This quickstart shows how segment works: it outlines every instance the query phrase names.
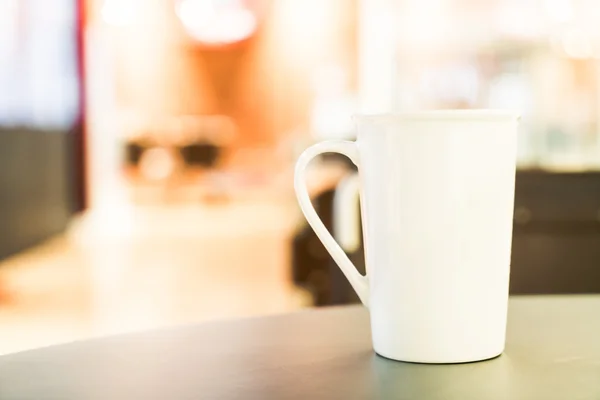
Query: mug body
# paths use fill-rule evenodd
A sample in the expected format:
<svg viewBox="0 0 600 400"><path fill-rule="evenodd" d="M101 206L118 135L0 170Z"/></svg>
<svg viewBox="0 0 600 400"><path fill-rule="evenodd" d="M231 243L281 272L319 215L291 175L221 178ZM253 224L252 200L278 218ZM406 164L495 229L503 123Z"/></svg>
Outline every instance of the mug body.
<svg viewBox="0 0 600 400"><path fill-rule="evenodd" d="M422 113L358 117L358 148L362 214L373 343L375 351L384 357L404 361L434 363L450 363L476 361L497 356L504 350L509 281L516 159L517 117L514 113L494 111L438 111Z"/></svg>

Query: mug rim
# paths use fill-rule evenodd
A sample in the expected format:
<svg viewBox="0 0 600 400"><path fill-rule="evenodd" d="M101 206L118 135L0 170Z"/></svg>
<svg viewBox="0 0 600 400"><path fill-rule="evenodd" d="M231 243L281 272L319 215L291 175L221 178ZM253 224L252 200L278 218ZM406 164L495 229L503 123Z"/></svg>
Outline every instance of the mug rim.
<svg viewBox="0 0 600 400"><path fill-rule="evenodd" d="M511 120L518 121L520 118L520 114L514 110L494 109L443 109L439 110L432 110L408 112L383 113L375 114L354 114L353 119L357 121L382 121L389 120L412 121L437 120Z"/></svg>

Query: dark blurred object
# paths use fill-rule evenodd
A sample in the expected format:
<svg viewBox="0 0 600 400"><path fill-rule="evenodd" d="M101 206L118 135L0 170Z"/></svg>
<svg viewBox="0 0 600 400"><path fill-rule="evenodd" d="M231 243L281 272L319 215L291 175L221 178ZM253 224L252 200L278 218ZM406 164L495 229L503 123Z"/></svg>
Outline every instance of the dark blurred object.
<svg viewBox="0 0 600 400"><path fill-rule="evenodd" d="M554 173L530 171L520 171L517 175L511 274L511 294L588 293L600 293L600 173Z"/></svg>
<svg viewBox="0 0 600 400"><path fill-rule="evenodd" d="M143 154L146 148L147 147L143 145L138 143L131 142L127 142L125 146L125 160L126 164L132 166L136 166L139 164Z"/></svg>
<svg viewBox="0 0 600 400"><path fill-rule="evenodd" d="M517 172L510 286L510 294L565 294L600 293L600 173L552 173L540 171L521 171ZM310 227L306 226L294 240L294 282L312 289L315 297L315 305L320 306L360 302L358 298L342 273L333 261ZM333 232L334 189L320 195L314 201L316 210L328 229ZM365 269L362 239L360 247L348 255L362 274Z"/></svg>
<svg viewBox="0 0 600 400"><path fill-rule="evenodd" d="M19 128L0 128L0 259L20 251L64 230L73 214L79 208L72 179L73 142L76 136L62 132Z"/></svg>
<svg viewBox="0 0 600 400"><path fill-rule="evenodd" d="M222 160L224 151L229 148L237 131L236 123L229 117L221 115L185 115L162 118L156 120L139 117L128 122L132 125L124 127L126 137L125 141L124 162L134 173L139 172L138 176L150 180L156 180L155 174L146 172L164 169L164 173L159 174L162 180L179 176L188 172L195 173L210 169L216 169ZM162 169L159 164L165 164Z"/></svg>
<svg viewBox="0 0 600 400"><path fill-rule="evenodd" d="M177 152L182 158L184 165L190 167L211 168L216 165L223 150L217 145L207 142L198 142L180 146L175 146ZM145 143L135 142L131 141L126 143L125 148L125 162L128 166L138 167L146 151L153 147Z"/></svg>
<svg viewBox="0 0 600 400"><path fill-rule="evenodd" d="M201 142L197 143L193 143L180 148L180 152L186 165L207 168L213 167L217 162L221 153L221 149L217 146L208 142Z"/></svg>

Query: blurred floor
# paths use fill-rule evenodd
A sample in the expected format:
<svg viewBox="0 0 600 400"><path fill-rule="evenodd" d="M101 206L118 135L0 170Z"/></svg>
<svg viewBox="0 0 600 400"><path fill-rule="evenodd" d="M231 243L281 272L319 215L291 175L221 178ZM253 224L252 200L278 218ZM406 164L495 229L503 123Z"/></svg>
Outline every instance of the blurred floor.
<svg viewBox="0 0 600 400"><path fill-rule="evenodd" d="M292 286L290 275L290 241L299 218L293 198L277 202L261 200L228 202L224 204L181 206L131 207L92 213L78 219L68 233L0 263L0 280L9 297L0 302L0 354L101 335L217 319L292 311L310 305L309 296Z"/></svg>

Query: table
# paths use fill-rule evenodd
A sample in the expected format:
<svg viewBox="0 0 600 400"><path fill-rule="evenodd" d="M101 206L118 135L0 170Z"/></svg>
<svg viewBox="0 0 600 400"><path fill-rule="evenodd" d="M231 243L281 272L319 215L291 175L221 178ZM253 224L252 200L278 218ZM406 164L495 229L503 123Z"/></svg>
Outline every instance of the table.
<svg viewBox="0 0 600 400"><path fill-rule="evenodd" d="M534 296L512 298L510 303L507 348L504 356L484 362L454 365L425 365L396 362L376 356L371 349L367 310L357 306L329 308L279 316L221 322L83 341L0 357L0 399L370 399L600 399L600 296Z"/></svg>

